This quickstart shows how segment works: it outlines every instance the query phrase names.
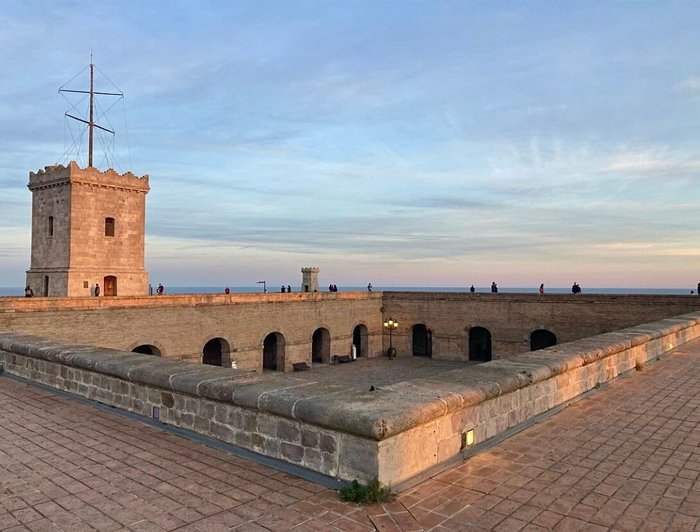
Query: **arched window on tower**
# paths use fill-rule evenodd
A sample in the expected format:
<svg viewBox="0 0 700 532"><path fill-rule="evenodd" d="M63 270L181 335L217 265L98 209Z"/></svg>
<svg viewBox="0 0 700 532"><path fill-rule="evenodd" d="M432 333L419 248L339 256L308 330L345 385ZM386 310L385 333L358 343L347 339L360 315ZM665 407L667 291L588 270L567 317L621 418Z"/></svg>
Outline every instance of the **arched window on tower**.
<svg viewBox="0 0 700 532"><path fill-rule="evenodd" d="M105 217L105 236L110 237L114 237L115 235L115 219L111 217L107 217L106 219Z"/></svg>

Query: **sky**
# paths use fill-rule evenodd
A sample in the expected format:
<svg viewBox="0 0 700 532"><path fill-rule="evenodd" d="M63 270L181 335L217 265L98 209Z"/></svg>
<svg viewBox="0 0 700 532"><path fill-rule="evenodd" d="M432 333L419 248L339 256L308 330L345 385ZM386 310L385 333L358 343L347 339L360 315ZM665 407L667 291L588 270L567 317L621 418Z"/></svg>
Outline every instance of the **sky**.
<svg viewBox="0 0 700 532"><path fill-rule="evenodd" d="M693 287L700 279L698 235L700 221L700 1L450 1L446 0L248 1L70 1L0 0L0 286L23 286L30 259L31 194L26 187L29 172L73 159L86 166L84 134L64 113L87 113L85 102L57 91L61 87L84 90L92 51L97 91L121 90L126 97L98 99L100 123L116 130L106 157L97 142L95 166L151 176L146 208L146 263L152 282L175 286L249 286L264 278L270 284L300 284L302 266L319 266L321 286L469 286L568 286L575 281L585 287Z"/></svg>

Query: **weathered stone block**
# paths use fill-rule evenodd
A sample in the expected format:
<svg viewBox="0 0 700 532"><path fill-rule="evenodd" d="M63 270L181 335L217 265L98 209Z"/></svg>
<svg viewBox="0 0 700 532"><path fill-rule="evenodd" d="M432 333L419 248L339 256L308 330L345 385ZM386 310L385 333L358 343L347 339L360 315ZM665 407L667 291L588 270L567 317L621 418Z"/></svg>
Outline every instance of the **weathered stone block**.
<svg viewBox="0 0 700 532"><path fill-rule="evenodd" d="M280 444L280 454L283 459L297 464L302 463L304 455L304 448L299 445L294 444L282 441Z"/></svg>
<svg viewBox="0 0 700 532"><path fill-rule="evenodd" d="M301 432L298 423L280 419L277 424L277 432L276 436L282 441L297 444L301 443Z"/></svg>
<svg viewBox="0 0 700 532"><path fill-rule="evenodd" d="M316 430L312 430L308 427L301 427L301 442L302 446L306 447L310 447L317 448L319 444L319 434Z"/></svg>

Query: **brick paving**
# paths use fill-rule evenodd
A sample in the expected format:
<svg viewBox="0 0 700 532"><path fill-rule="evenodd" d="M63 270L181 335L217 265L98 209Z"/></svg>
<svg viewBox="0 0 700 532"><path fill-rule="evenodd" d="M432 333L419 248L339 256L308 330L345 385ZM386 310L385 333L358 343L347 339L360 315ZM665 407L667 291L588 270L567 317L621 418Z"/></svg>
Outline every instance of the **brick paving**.
<svg viewBox="0 0 700 532"><path fill-rule="evenodd" d="M383 530L610 531L700 531L700 341L695 341L629 378L623 378L449 470L435 476L400 495L391 503L364 508L340 502L332 490L140 423L8 378L0 378L0 531L85 530L204 531L235 530Z"/></svg>

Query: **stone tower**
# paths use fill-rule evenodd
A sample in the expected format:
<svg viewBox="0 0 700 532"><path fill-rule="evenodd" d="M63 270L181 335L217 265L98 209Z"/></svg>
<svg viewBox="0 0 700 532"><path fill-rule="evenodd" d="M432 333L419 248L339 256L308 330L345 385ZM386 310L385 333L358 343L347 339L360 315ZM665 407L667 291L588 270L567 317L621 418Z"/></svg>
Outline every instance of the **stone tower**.
<svg viewBox="0 0 700 532"><path fill-rule="evenodd" d="M303 267L301 270L302 275L302 279L301 292L314 292L318 291L318 281L319 267Z"/></svg>
<svg viewBox="0 0 700 532"><path fill-rule="evenodd" d="M145 232L145 197L149 190L149 176L138 177L131 173L119 174L111 169L103 172L93 167L81 169L75 161L67 165L48 166L36 173L30 171L28 188L32 191L32 230L31 263L26 282L37 296L94 296L96 284L100 286L101 296L130 295L146 295L148 291L148 277L144 264Z"/></svg>

